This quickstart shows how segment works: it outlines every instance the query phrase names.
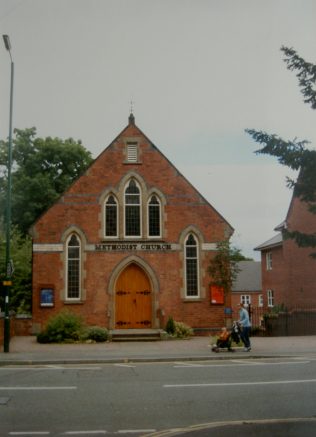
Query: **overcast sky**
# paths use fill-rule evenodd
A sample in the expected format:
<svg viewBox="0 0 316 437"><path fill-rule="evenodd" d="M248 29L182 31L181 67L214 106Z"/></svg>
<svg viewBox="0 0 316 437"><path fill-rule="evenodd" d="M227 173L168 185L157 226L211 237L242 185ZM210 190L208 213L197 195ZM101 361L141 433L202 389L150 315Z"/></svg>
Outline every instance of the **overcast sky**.
<svg viewBox="0 0 316 437"><path fill-rule="evenodd" d="M292 174L272 158L253 154L260 147L244 132L247 127L278 134L286 140L295 138L311 140L311 147L316 146L315 113L303 101L294 72L287 71L280 49L282 45L294 48L306 60L316 64L316 0L16 0L0 0L0 32L10 36L15 67L14 112L13 126L21 129L36 126L38 136L81 139L85 147L96 157L126 125L132 100L137 125L166 156L227 220L235 229L233 242L244 254L258 259L259 254L252 249L274 235L274 227L285 219L292 193L285 187L285 176ZM0 139L8 137L10 59L2 43L0 54Z"/></svg>

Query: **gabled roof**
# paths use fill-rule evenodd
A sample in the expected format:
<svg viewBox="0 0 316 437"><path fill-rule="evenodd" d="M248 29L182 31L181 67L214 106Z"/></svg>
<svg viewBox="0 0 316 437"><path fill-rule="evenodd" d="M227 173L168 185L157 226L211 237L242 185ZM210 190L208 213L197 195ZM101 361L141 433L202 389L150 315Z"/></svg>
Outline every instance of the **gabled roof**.
<svg viewBox="0 0 316 437"><path fill-rule="evenodd" d="M133 132L133 136L135 136L135 132L143 137L150 145L154 149L158 152L175 171L195 192L203 202L211 208L223 221L227 225L226 232L228 238L234 233L234 228L230 224L214 207L192 184L174 165L159 149L142 131L135 123L135 115L131 112L128 118L128 124L116 137L91 163L83 174L77 177L61 196L41 214L36 220L30 228L30 232L32 235L37 224L47 212L63 199L64 196L66 196L80 179L89 174L90 171L93 167L111 147L113 147L120 137L129 136L129 129Z"/></svg>
<svg viewBox="0 0 316 437"><path fill-rule="evenodd" d="M238 263L238 267L240 270L234 283L232 287L232 292L247 291L261 291L262 287L261 282L261 261L242 261Z"/></svg>
<svg viewBox="0 0 316 437"><path fill-rule="evenodd" d="M287 223L285 219L284 221L274 228L275 231L279 231L280 232L285 229L287 228Z"/></svg>
<svg viewBox="0 0 316 437"><path fill-rule="evenodd" d="M278 246L282 246L283 242L282 232L273 237L255 248L254 250L264 250L270 248L276 247Z"/></svg>
<svg viewBox="0 0 316 437"><path fill-rule="evenodd" d="M209 205L218 216L227 224L229 237L234 233L234 228L223 216L195 187L175 166L164 154L148 137L136 124L134 114L131 112L128 118L128 124L116 137L99 155L94 161L91 165L99 159L106 151L113 144L122 136L124 136L125 131L127 131L132 125L151 145L168 163L172 167L174 168L178 175L180 175L193 189L204 202Z"/></svg>

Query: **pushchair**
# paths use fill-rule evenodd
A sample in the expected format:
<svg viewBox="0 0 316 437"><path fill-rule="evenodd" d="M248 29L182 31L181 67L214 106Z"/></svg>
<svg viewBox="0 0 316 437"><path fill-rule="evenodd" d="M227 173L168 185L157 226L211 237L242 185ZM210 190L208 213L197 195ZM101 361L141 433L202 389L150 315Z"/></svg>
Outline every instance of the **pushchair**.
<svg viewBox="0 0 316 437"><path fill-rule="evenodd" d="M239 343L240 339L240 327L238 323L234 321L231 329L227 338L223 339L219 338L216 343L217 344L212 346L212 351L217 352L218 352L222 349L226 349L231 352L235 352L234 351L231 347L232 341L236 342L234 343Z"/></svg>

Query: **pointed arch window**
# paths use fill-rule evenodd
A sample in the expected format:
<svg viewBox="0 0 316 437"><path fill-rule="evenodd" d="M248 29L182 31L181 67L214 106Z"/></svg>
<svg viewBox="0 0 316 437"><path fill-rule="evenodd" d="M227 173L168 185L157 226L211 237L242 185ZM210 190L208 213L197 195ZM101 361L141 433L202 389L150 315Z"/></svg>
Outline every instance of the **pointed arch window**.
<svg viewBox="0 0 316 437"><path fill-rule="evenodd" d="M141 237L141 199L140 190L136 183L135 179L131 179L128 185L125 190L125 236L130 237Z"/></svg>
<svg viewBox="0 0 316 437"><path fill-rule="evenodd" d="M186 293L186 297L199 297L199 271L198 242L193 234L189 234L185 242L185 277Z"/></svg>
<svg viewBox="0 0 316 437"><path fill-rule="evenodd" d="M67 291L66 295L68 300L76 300L80 299L81 291L81 285L80 287L81 279L81 244L79 239L76 234L72 234L67 243Z"/></svg>
<svg viewBox="0 0 316 437"><path fill-rule="evenodd" d="M110 195L107 200L105 204L105 236L108 237L117 237L118 235L118 207L117 202L114 196Z"/></svg>
<svg viewBox="0 0 316 437"><path fill-rule="evenodd" d="M161 207L160 202L157 196L153 194L153 197L152 195L148 204L148 233L149 237L160 237L161 235Z"/></svg>

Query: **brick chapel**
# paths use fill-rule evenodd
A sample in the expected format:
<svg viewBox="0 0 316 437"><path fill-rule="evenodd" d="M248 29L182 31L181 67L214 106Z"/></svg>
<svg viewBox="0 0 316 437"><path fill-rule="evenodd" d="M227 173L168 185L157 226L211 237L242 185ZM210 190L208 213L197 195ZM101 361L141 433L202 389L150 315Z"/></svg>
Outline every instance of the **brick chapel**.
<svg viewBox="0 0 316 437"><path fill-rule="evenodd" d="M136 125L134 115L130 114L127 126L99 156L82 176L76 180L60 199L37 220L32 229L33 247L33 327L35 333L43 328L49 317L65 309L80 314L88 325L95 325L111 329L164 329L169 316L194 328L196 332L220 327L227 322L225 314L229 314L230 296L224 296L216 289L211 292L210 284L211 279L207 271L210 259L214 256L218 242L229 239L233 232L232 227L171 163Z"/></svg>

